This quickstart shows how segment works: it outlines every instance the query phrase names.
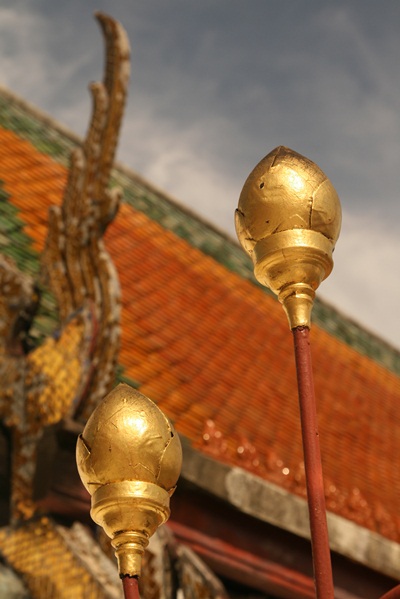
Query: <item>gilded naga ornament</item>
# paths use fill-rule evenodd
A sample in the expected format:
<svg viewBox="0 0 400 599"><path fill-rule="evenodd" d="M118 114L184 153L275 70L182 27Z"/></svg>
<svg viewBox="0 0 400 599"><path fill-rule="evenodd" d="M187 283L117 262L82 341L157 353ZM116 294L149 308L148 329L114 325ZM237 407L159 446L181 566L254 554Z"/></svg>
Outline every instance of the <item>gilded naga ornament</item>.
<svg viewBox="0 0 400 599"><path fill-rule="evenodd" d="M38 509L33 490L38 444L45 428L67 418L85 421L94 408L113 386L119 346L120 291L117 273L104 245L103 234L117 213L120 197L119 190L109 188L112 167L126 98L130 67L130 50L126 33L120 24L102 13L97 15L106 43L106 63L104 80L91 85L93 109L86 139L72 154L68 180L61 206L50 209L47 241L42 260L42 274L57 302L60 320L60 330L30 352L25 343L26 335L39 301L37 290L30 277L20 272L12 261L0 256L0 282L2 293L0 304L1 325L0 334L0 373L2 384L0 391L0 413L5 424L12 429L12 483L11 514L14 521L29 519Z"/></svg>

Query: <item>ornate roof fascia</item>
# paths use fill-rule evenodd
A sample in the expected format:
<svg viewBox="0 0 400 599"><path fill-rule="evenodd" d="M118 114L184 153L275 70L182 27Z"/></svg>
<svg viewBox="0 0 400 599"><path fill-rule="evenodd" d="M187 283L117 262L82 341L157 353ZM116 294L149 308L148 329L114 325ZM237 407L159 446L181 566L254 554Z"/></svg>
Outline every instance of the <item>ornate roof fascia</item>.
<svg viewBox="0 0 400 599"><path fill-rule="evenodd" d="M259 520L264 521L306 539L310 539L307 501L241 468L221 463L195 450L186 439L181 437L184 458L181 476L187 481L227 502L241 511ZM331 550L372 569L396 579L400 579L400 545L333 513L328 512L328 522Z"/></svg>

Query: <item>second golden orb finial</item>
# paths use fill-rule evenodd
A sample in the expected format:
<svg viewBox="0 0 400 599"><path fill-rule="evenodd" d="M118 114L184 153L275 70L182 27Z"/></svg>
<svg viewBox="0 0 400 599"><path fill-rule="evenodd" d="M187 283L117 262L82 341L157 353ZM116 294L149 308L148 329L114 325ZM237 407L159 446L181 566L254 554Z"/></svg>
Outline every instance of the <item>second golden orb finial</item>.
<svg viewBox="0 0 400 599"><path fill-rule="evenodd" d="M179 438L168 419L152 401L126 384L120 384L103 400L90 417L77 443L77 465L82 482L92 496L91 515L94 521L102 527L111 539L118 561L120 575L136 576L140 574L141 557L150 537L160 525L169 518L169 500L175 488L182 464L182 452Z"/></svg>
<svg viewBox="0 0 400 599"><path fill-rule="evenodd" d="M236 215L236 230L241 245L252 258L256 278L275 293L285 308L291 329L300 326L310 326L311 311L317 287L331 272L333 266L332 253L341 227L341 210L339 198L331 182L317 165L308 159L281 145L261 160L248 177L242 190Z"/></svg>

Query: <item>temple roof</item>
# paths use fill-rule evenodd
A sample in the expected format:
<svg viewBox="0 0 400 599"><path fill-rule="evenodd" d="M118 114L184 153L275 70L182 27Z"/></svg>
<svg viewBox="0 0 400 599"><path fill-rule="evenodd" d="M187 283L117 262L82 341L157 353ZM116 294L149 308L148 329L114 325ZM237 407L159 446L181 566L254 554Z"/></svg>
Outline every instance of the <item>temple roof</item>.
<svg viewBox="0 0 400 599"><path fill-rule="evenodd" d="M156 401L175 423L177 429L200 452L249 471L295 495L306 496L292 343L283 309L273 297L253 281L250 262L235 242L174 202L128 169L118 165L114 172L114 183L122 187L124 200L117 217L106 233L106 245L118 270L122 291L122 345L120 355L122 378ZM315 307L312 346L328 510L392 540L400 542L400 519L398 515L400 480L394 474L394 462L400 454L400 353L320 300ZM4 91L0 95L0 241L0 251L14 257L22 271L36 274L47 231L48 206L60 204L66 180L69 151L79 141L52 121ZM52 297L46 295L33 332L38 337L53 330L58 325ZM232 197L232 211L237 201Z"/></svg>

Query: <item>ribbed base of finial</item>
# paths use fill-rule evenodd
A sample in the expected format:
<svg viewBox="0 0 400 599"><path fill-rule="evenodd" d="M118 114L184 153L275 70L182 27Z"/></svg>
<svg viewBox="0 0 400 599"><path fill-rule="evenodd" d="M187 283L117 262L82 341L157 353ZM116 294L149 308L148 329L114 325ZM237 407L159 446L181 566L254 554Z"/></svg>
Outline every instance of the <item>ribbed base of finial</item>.
<svg viewBox="0 0 400 599"><path fill-rule="evenodd" d="M307 229L293 229L274 234L257 242L252 256L255 267L254 272L257 279L260 283L270 288L278 297L286 312L291 329L300 326L311 326L311 312L316 290L321 282L329 275L333 267L332 252L333 247L331 241L320 233Z"/></svg>
<svg viewBox="0 0 400 599"><path fill-rule="evenodd" d="M93 493L91 513L92 519L103 528L106 533L111 539L118 562L120 576L136 576L140 574L142 556L150 538L157 528L167 520L170 514L169 505L170 497L167 491L155 484L142 481L122 481L101 486Z"/></svg>

